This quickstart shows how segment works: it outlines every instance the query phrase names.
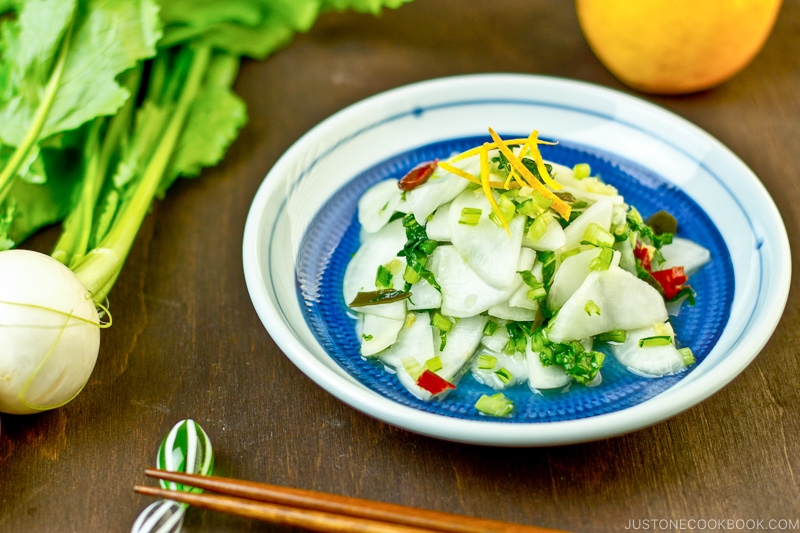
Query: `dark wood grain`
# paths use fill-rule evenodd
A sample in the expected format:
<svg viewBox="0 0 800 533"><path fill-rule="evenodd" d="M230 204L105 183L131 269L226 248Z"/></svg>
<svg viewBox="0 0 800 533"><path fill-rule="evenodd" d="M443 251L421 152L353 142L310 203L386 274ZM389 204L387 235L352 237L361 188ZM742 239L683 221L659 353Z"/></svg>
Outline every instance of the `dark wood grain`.
<svg viewBox="0 0 800 533"><path fill-rule="evenodd" d="M133 493L132 485L144 482L143 468L154 465L158 441L179 419L192 418L201 424L215 444L216 474L381 501L572 531L617 532L645 520L752 520L787 520L800 529L800 357L800 306L795 283L781 323L756 360L735 380L703 403L655 426L628 435L580 445L526 449L490 448L450 443L412 434L362 415L321 390L287 360L265 332L250 303L242 275L241 240L249 204L264 175L291 143L321 120L352 103L386 89L434 77L477 72L537 73L584 80L630 93L594 57L580 33L572 3L540 0L420 0L376 18L349 13L324 15L311 31L265 61L244 63L236 89L249 105L250 122L221 165L176 185L149 216L110 299L115 325L104 332L101 356L91 382L77 399L63 408L33 416L0 416L0 532L127 531L150 499ZM787 226L793 251L800 249L800 170L800 0L785 0L776 28L762 52L742 73L716 89L681 97L641 96L690 120L725 143L757 174L774 198ZM196 509L188 512L184 531L297 531ZM26 246L47 251L55 236L53 230L34 237Z"/></svg>

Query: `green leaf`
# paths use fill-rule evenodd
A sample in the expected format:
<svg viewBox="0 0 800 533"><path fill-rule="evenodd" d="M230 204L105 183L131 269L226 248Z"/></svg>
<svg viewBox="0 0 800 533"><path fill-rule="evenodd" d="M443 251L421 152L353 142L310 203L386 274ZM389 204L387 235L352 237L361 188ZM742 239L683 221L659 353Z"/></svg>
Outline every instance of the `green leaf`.
<svg viewBox="0 0 800 533"><path fill-rule="evenodd" d="M143 59L154 55L156 42L161 34L157 4L152 0L85 0L75 6L73 28L62 76L53 102L38 138L44 139L58 132L71 130L96 117L115 113L130 95L116 82L117 76ZM3 92L8 102L0 111L0 138L5 144L18 146L34 123L41 101L41 93L50 76L50 70L67 29L63 23L70 20L74 1L56 0L31 0L23 4L18 20L4 26L6 43L4 63L14 65Z"/></svg>
<svg viewBox="0 0 800 533"><path fill-rule="evenodd" d="M163 197L168 187L180 176L188 177L197 176L204 167L210 167L219 163L247 121L247 111L245 102L233 92L232 87L237 75L239 62L236 57L225 54L218 54L213 57L202 88L192 107L182 136L171 164L171 168L159 186L159 197Z"/></svg>

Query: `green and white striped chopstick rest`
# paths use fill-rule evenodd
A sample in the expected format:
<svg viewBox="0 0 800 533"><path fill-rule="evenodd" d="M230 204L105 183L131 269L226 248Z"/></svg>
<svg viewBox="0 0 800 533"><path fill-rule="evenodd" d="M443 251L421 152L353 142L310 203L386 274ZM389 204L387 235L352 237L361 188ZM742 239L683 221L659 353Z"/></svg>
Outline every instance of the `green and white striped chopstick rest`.
<svg viewBox="0 0 800 533"><path fill-rule="evenodd" d="M213 449L209 438L201 426L191 419L187 419L176 424L163 440L159 448L156 461L157 468L165 470L205 475L210 475L213 469ZM178 533L182 528L185 511L188 505L170 500L162 499L151 504L140 513L132 528L131 533ZM160 480L161 487L165 489L192 492L201 492L201 488L187 487L177 483Z"/></svg>

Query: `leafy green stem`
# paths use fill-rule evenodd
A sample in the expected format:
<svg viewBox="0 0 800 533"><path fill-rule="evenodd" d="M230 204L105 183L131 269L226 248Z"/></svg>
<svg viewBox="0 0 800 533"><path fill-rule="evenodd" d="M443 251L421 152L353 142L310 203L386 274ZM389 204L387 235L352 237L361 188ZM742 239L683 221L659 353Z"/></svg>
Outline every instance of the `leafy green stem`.
<svg viewBox="0 0 800 533"><path fill-rule="evenodd" d="M130 198L124 207L122 212L101 242L77 263L72 269L87 289L91 291L96 302L102 302L116 279L132 246L138 231L148 211L157 192L159 183L169 167L171 157L180 139L187 116L201 87L211 56L211 49L207 46L192 46L181 52L192 55L190 67L173 112L166 128Z"/></svg>
<svg viewBox="0 0 800 533"><path fill-rule="evenodd" d="M31 124L22 142L17 146L5 167L0 172L0 203L5 199L13 184L14 179L33 148L36 144L47 120L50 111L56 98L61 81L69 51L74 21L74 11L72 19L66 30L55 64L42 99Z"/></svg>

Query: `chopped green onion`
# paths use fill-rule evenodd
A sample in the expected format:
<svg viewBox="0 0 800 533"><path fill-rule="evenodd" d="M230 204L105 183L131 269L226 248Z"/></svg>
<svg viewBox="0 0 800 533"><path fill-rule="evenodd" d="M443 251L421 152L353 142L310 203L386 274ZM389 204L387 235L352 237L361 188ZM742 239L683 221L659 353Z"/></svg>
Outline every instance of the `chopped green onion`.
<svg viewBox="0 0 800 533"><path fill-rule="evenodd" d="M389 289L393 288L392 280L393 276L391 270L384 265L380 265L377 269L375 284L377 288L382 289Z"/></svg>
<svg viewBox="0 0 800 533"><path fill-rule="evenodd" d="M583 243L590 244L596 246L610 247L615 243L615 239L612 234L597 223L592 222L588 224L581 241Z"/></svg>
<svg viewBox="0 0 800 533"><path fill-rule="evenodd" d="M585 163L580 163L573 166L574 177L579 180L590 176L591 174L591 168L589 164Z"/></svg>
<svg viewBox="0 0 800 533"><path fill-rule="evenodd" d="M482 332L484 336L489 336L493 335L496 331L498 326L498 324L492 320L488 320L485 325Z"/></svg>
<svg viewBox="0 0 800 533"><path fill-rule="evenodd" d="M483 211L479 208L464 207L461 212L461 216L458 222L460 224L473 226L477 226L480 220Z"/></svg>
<svg viewBox="0 0 800 533"><path fill-rule="evenodd" d="M601 311L600 307L592 300L588 300L584 307L585 312L590 316L595 315L600 315Z"/></svg>
<svg viewBox="0 0 800 533"><path fill-rule="evenodd" d="M494 372L494 373L502 383L507 385L511 382L513 378L513 374L509 370L504 367L502 367Z"/></svg>
<svg viewBox="0 0 800 533"><path fill-rule="evenodd" d="M413 357L409 357L402 358L401 363L406 371L412 379L417 380L422 373L424 372L425 368Z"/></svg>
<svg viewBox="0 0 800 533"><path fill-rule="evenodd" d="M477 359L477 365L479 369L484 370L489 370L493 369L496 365L498 360L497 357L487 354L480 354Z"/></svg>
<svg viewBox="0 0 800 533"><path fill-rule="evenodd" d="M527 298L534 301L544 298L547 294L543 283L537 280L530 271L518 271L525 284L531 289L526 294Z"/></svg>
<svg viewBox="0 0 800 533"><path fill-rule="evenodd" d="M554 221L553 217L549 212L545 211L534 219L527 231L526 236L528 239L534 242L539 241L544 236L551 221Z"/></svg>
<svg viewBox="0 0 800 533"><path fill-rule="evenodd" d="M611 264L613 257L613 250L608 247L603 247L600 251L599 255L590 261L589 266L590 271L599 271L608 270Z"/></svg>
<svg viewBox="0 0 800 533"><path fill-rule="evenodd" d="M682 358L685 365L688 366L695 364L696 360L691 348L685 347L678 350Z"/></svg>
<svg viewBox="0 0 800 533"><path fill-rule="evenodd" d="M640 348L662 346L671 344L672 340L671 336L667 335L660 335L656 336L645 337L639 340L638 344Z"/></svg>
<svg viewBox="0 0 800 533"><path fill-rule="evenodd" d="M502 216L502 220L498 217L498 213L492 211L489 215L489 219L498 226L504 226L503 221L510 221L514 216L516 209L516 204L510 199L504 195L500 195L499 200L497 204L499 211Z"/></svg>
<svg viewBox="0 0 800 533"><path fill-rule="evenodd" d="M433 372L437 372L443 368L443 365L440 356L435 356L425 361L425 368Z"/></svg>
<svg viewBox="0 0 800 533"><path fill-rule="evenodd" d="M438 312L435 312L432 317L431 321L431 325L439 329L440 331L447 332L451 331L453 325L453 321Z"/></svg>
<svg viewBox="0 0 800 533"><path fill-rule="evenodd" d="M367 334L363 334L363 332L361 336L363 340L368 341L372 340L373 339L373 335Z"/></svg>
<svg viewBox="0 0 800 533"><path fill-rule="evenodd" d="M511 400L501 393L497 393L490 396L483 394L478 400L475 405L475 408L481 413L486 415L500 418L505 417L511 414L514 408L514 404Z"/></svg>
<svg viewBox="0 0 800 533"><path fill-rule="evenodd" d="M404 272L403 277L404 281L412 285L418 282L421 278L420 274L416 271L409 265L407 265Z"/></svg>
<svg viewBox="0 0 800 533"><path fill-rule="evenodd" d="M616 329L610 331L599 334L594 338L599 342L623 342L627 339L627 334L625 330L620 329Z"/></svg>
<svg viewBox="0 0 800 533"><path fill-rule="evenodd" d="M529 300L533 301L537 301L542 299L546 297L547 293L543 285L539 286L541 287L536 288L532 288L526 292L526 296Z"/></svg>
<svg viewBox="0 0 800 533"><path fill-rule="evenodd" d="M559 258L562 262L567 258L571 256L575 255L581 252L582 251L580 247L575 247L564 251L560 253Z"/></svg>

